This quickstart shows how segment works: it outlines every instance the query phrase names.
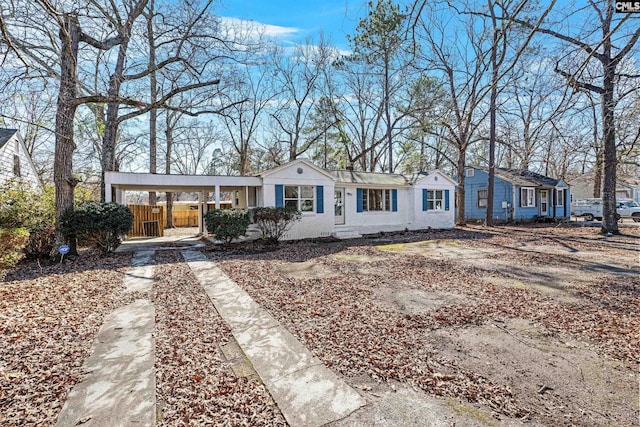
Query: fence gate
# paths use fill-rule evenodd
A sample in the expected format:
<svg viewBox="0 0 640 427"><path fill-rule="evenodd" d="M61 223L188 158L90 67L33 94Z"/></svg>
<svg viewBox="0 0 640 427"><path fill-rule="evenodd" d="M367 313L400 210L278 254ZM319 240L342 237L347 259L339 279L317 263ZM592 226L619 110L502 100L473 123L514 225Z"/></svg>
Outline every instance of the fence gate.
<svg viewBox="0 0 640 427"><path fill-rule="evenodd" d="M164 210L164 206L134 205L128 205L134 216L133 226L127 236L130 237L159 237L164 235L165 221Z"/></svg>

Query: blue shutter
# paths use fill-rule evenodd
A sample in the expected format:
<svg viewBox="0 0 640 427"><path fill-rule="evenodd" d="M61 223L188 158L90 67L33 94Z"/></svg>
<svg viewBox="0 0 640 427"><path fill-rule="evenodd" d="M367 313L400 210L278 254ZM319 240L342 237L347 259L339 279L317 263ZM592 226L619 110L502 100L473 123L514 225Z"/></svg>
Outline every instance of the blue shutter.
<svg viewBox="0 0 640 427"><path fill-rule="evenodd" d="M316 209L316 213L324 213L324 193L323 186L316 186L316 202L317 204Z"/></svg>
<svg viewBox="0 0 640 427"><path fill-rule="evenodd" d="M450 201L449 196L450 192L447 188L447 190L444 190L445 206L445 211L451 210L450 209Z"/></svg>
<svg viewBox="0 0 640 427"><path fill-rule="evenodd" d="M282 185L275 185L275 206L278 207L284 207L284 186Z"/></svg>
<svg viewBox="0 0 640 427"><path fill-rule="evenodd" d="M357 212L362 212L363 210L363 190L362 188L358 188L356 189L357 201Z"/></svg>
<svg viewBox="0 0 640 427"><path fill-rule="evenodd" d="M422 209L423 211L427 211L428 209L427 201L428 197L427 189L423 189L422 192Z"/></svg>
<svg viewBox="0 0 640 427"><path fill-rule="evenodd" d="M392 206L392 210L393 212L397 212L397 189L393 189L391 190Z"/></svg>

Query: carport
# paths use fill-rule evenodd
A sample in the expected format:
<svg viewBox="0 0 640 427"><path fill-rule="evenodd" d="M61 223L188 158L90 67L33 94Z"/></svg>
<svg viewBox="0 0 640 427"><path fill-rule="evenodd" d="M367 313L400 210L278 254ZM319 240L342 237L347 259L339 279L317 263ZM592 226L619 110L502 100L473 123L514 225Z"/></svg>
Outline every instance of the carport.
<svg viewBox="0 0 640 427"><path fill-rule="evenodd" d="M215 208L220 209L221 193L226 192L233 192L232 207L247 209L253 207L261 206L263 202L261 193L262 181L261 177L247 176L190 175L172 175L143 173L105 172L105 198L108 203L112 201L122 204L126 203L125 191L184 192L194 192L198 194L198 228L200 233L204 233L205 229L202 218L207 208L206 202L210 193L214 193Z"/></svg>

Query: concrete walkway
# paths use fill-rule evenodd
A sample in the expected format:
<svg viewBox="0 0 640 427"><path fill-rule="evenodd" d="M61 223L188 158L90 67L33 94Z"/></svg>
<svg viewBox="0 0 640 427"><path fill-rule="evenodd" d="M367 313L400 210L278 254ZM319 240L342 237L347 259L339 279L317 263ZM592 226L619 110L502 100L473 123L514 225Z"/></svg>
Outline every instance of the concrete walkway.
<svg viewBox="0 0 640 427"><path fill-rule="evenodd" d="M97 427L139 426L144 427L155 425L156 416L155 407L155 358L153 332L155 324L155 312L152 302L147 299L137 299L135 302L115 310L107 316L92 346L90 355L82 367L88 374L84 380L77 384L71 392L57 420L56 426L63 427L79 425ZM146 292L152 289L153 279L152 252L135 253L132 262L133 268L127 272L124 280L125 292Z"/></svg>
<svg viewBox="0 0 640 427"><path fill-rule="evenodd" d="M363 398L330 370L301 343L264 309L259 306L253 299L201 253L187 250L182 252L183 256L212 301L218 312L230 327L235 338L275 400L288 423L296 427L315 427L339 420L366 404Z"/></svg>

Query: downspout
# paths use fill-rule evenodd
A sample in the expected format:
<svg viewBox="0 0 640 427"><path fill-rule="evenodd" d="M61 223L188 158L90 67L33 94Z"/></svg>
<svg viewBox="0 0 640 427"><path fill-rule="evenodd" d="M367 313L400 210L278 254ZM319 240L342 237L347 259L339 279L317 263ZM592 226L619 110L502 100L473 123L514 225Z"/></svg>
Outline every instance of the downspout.
<svg viewBox="0 0 640 427"><path fill-rule="evenodd" d="M517 188L515 184L511 183L512 201L512 221L516 223L516 209L517 203L516 205L517 195L517 191L519 191L518 186Z"/></svg>

